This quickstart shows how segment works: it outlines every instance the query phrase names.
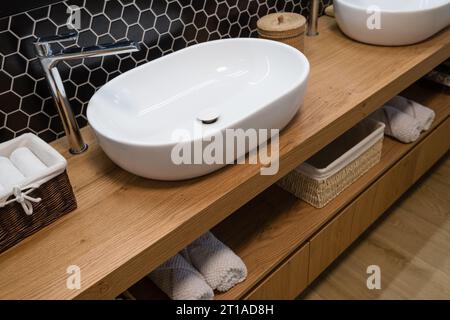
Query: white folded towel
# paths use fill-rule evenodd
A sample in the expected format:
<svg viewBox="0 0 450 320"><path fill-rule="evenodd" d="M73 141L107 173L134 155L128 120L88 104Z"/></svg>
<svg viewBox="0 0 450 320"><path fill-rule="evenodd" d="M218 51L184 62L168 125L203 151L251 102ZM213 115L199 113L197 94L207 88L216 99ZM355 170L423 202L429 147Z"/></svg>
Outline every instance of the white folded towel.
<svg viewBox="0 0 450 320"><path fill-rule="evenodd" d="M8 158L0 156L0 183L3 187L7 189L11 189L16 186L21 184L26 178L25 177L13 164Z"/></svg>
<svg viewBox="0 0 450 320"><path fill-rule="evenodd" d="M411 116L417 120L422 126L422 130L428 130L431 126L431 125L435 118L435 112L431 109L422 105L417 102L408 99L401 96L396 96L387 103L387 105L391 106Z"/></svg>
<svg viewBox="0 0 450 320"><path fill-rule="evenodd" d="M25 177L29 177L38 176L46 171L48 168L31 150L25 147L20 147L12 152L9 158L16 168L18 168Z"/></svg>
<svg viewBox="0 0 450 320"><path fill-rule="evenodd" d="M2 184L0 184L0 195L4 193L6 191L5 186L4 188Z"/></svg>
<svg viewBox="0 0 450 320"><path fill-rule="evenodd" d="M149 278L164 292L173 300L212 300L214 296L214 292L208 285L202 276L184 257L178 254L168 260L149 274Z"/></svg>
<svg viewBox="0 0 450 320"><path fill-rule="evenodd" d="M422 129L422 125L415 119L407 114L402 112L395 108L386 105L372 114L370 118L385 123L385 134L395 138L402 142L407 143L413 142L419 138Z"/></svg>
<svg viewBox="0 0 450 320"><path fill-rule="evenodd" d="M204 277L207 283L215 290L223 292L228 290L237 284L245 280L247 276L247 269L244 263L234 252L215 237L211 232L207 232L182 251L183 256L197 268Z"/></svg>

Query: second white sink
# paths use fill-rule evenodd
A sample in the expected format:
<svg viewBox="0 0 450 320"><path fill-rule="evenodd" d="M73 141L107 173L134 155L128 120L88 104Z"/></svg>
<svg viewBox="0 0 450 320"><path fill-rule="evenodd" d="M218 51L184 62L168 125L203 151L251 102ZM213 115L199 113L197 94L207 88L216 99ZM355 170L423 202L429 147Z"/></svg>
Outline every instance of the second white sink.
<svg viewBox="0 0 450 320"><path fill-rule="evenodd" d="M430 37L449 25L450 21L450 0L334 0L334 9L337 22L341 30L350 37L358 41L370 44L390 46L408 45L420 42ZM379 19L375 20L371 17L378 14ZM375 22L379 22L379 28L374 26Z"/></svg>
<svg viewBox="0 0 450 320"><path fill-rule="evenodd" d="M188 145L231 129L282 129L293 117L302 103L309 73L309 63L304 55L290 46L274 41L258 39L227 39L208 42L190 47L145 64L114 79L99 90L90 101L87 112L89 122L106 154L117 164L126 170L143 177L164 180L178 180L200 176L221 168L225 164L175 164L171 158L171 153L178 141L174 140L174 132L185 132L188 136L182 143Z"/></svg>

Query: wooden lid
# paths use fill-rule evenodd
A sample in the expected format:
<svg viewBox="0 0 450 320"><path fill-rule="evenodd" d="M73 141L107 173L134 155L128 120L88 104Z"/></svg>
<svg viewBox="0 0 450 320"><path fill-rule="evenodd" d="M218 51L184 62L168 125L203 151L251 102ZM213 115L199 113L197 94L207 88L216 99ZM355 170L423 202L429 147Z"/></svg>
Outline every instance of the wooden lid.
<svg viewBox="0 0 450 320"><path fill-rule="evenodd" d="M275 13L267 15L263 17L257 21L257 28L260 35L271 38L285 38L290 37L297 36L305 31L306 19L304 16L294 13L282 12L280 13Z"/></svg>

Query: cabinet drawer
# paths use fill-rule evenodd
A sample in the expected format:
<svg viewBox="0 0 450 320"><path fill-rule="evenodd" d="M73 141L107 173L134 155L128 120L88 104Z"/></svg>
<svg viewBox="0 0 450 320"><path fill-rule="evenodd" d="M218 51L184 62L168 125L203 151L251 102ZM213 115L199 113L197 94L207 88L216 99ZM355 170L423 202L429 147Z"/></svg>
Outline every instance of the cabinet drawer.
<svg viewBox="0 0 450 320"><path fill-rule="evenodd" d="M450 142L448 138L450 135L450 119L447 119L438 127L432 132L403 158L390 169L375 183L358 198L354 204L355 208L354 213L352 229L352 240L356 239L359 235L363 232L381 215L424 174L447 152L450 146Z"/></svg>
<svg viewBox="0 0 450 320"><path fill-rule="evenodd" d="M377 219L396 200L414 183L434 165L448 150L450 146L450 119L448 118L443 123L432 132L408 154L393 167L381 180L374 188L374 197L372 209L372 216L373 220Z"/></svg>
<svg viewBox="0 0 450 320"><path fill-rule="evenodd" d="M285 263L284 263L271 274L251 292L244 299L255 300L264 300L277 299L275 300L293 299L299 295L306 287L308 282L309 243L307 244L295 252Z"/></svg>
<svg viewBox="0 0 450 320"><path fill-rule="evenodd" d="M311 282L351 244L351 230L353 214L353 209L351 205L345 209L335 218L310 240L310 253L309 276L309 282Z"/></svg>

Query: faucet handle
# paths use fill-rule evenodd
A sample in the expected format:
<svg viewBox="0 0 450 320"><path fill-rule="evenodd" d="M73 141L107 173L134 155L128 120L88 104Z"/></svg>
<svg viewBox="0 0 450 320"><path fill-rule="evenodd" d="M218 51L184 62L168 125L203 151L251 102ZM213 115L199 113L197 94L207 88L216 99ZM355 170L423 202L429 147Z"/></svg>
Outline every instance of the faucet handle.
<svg viewBox="0 0 450 320"><path fill-rule="evenodd" d="M58 42L66 41L75 40L78 38L78 32L74 31L65 34L43 37L38 38L34 43L35 49L38 55L41 56L45 56L51 54L52 50L51 49L50 44Z"/></svg>
<svg viewBox="0 0 450 320"><path fill-rule="evenodd" d="M35 43L36 45L45 44L49 44L57 42L65 41L76 40L78 36L78 32L74 31L68 33L60 35L56 35L38 38L36 42Z"/></svg>

